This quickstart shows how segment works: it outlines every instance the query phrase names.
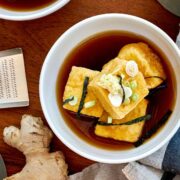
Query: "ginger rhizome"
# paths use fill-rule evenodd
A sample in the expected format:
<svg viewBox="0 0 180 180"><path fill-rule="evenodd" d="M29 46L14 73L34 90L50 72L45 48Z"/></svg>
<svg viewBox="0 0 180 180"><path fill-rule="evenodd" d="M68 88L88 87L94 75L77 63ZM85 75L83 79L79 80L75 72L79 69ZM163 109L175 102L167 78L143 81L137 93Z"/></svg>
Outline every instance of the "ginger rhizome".
<svg viewBox="0 0 180 180"><path fill-rule="evenodd" d="M10 177L5 178L4 180L67 180L67 166L65 162L64 157L62 153L58 151L58 152L49 153L49 145L51 141L52 137L52 133L43 123L42 118L35 117L28 115L23 115L21 122L21 128L13 127L15 126L6 127L3 132L4 140L7 144L21 151L25 155L26 159L26 164L22 170L22 171Z"/></svg>

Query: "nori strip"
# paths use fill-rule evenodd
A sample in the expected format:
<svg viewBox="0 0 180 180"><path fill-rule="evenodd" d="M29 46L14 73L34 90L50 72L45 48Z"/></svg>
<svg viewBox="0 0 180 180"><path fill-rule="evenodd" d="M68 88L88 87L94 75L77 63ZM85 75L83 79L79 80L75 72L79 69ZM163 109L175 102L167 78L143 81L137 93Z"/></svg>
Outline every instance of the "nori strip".
<svg viewBox="0 0 180 180"><path fill-rule="evenodd" d="M134 146L137 147L141 145L141 143L142 145L144 141L149 138L155 133L156 133L159 128L164 124L165 124L165 123L168 119L172 112L171 110L168 110L165 114L160 120L160 121L157 122L157 124L154 124L156 125L152 128L141 137L140 138L138 141L134 143Z"/></svg>
<svg viewBox="0 0 180 180"><path fill-rule="evenodd" d="M125 99L125 92L124 88L122 84L122 77L121 76L117 76L120 78L119 83L121 87L123 92L122 103L124 103Z"/></svg>
<svg viewBox="0 0 180 180"><path fill-rule="evenodd" d="M82 93L80 102L77 113L77 117L79 118L80 117L80 113L83 108L85 99L86 97L88 84L89 82L89 77L86 76L84 80Z"/></svg>
<svg viewBox="0 0 180 180"><path fill-rule="evenodd" d="M150 120L151 119L151 115L149 114L147 114L147 115L136 118L130 121L118 124L109 123L100 121L97 122L98 125L109 126L113 126L126 125L130 125L144 121Z"/></svg>
<svg viewBox="0 0 180 180"><path fill-rule="evenodd" d="M152 96L159 91L163 89L167 88L168 84L167 86L167 81L162 82L159 86L158 86L155 88L150 90L148 96L147 94L146 99L150 98Z"/></svg>
<svg viewBox="0 0 180 180"><path fill-rule="evenodd" d="M144 78L146 79L153 78L162 79L160 80L165 81L165 79L159 76L148 76L146 77Z"/></svg>
<svg viewBox="0 0 180 180"><path fill-rule="evenodd" d="M70 103L69 102L74 100L74 96L71 96L73 97L66 99L67 100L63 101L63 105L68 104L66 103Z"/></svg>

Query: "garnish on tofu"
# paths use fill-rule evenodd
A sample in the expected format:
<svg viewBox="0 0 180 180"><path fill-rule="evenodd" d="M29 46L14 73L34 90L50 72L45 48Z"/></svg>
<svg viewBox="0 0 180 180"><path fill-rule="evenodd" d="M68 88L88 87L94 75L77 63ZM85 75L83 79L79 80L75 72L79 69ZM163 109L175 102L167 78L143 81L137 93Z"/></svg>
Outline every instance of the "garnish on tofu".
<svg viewBox="0 0 180 180"><path fill-rule="evenodd" d="M74 96L71 96L63 102L63 106L64 105L68 103L72 106L75 106L77 104L78 100L78 98Z"/></svg>
<svg viewBox="0 0 180 180"><path fill-rule="evenodd" d="M89 86L92 91L101 104L105 111L109 113L110 116L114 119L121 119L126 116L129 112L133 110L141 100L147 96L149 91L148 90L145 80L141 72L139 71L135 68L135 72L134 77L132 77L126 74L125 69L126 71L126 66L129 61L130 64L130 61L121 60L121 59L116 58L104 65L102 71L96 76L94 78L90 83ZM121 74L125 74L124 78L122 78ZM134 96L133 98L131 97Z"/></svg>
<svg viewBox="0 0 180 180"><path fill-rule="evenodd" d="M163 81L165 82L161 82L163 83L161 84L155 88L150 90L148 96L145 98L148 99L154 95L161 90L167 88L168 84L167 86L167 81Z"/></svg>
<svg viewBox="0 0 180 180"><path fill-rule="evenodd" d="M89 101L85 103L84 104L85 109L86 108L90 108L94 106L96 103L96 101L94 99L93 101Z"/></svg>
<svg viewBox="0 0 180 180"><path fill-rule="evenodd" d="M138 73L139 69L138 71L138 66L136 62L133 60L129 60L126 65L126 70L125 68L127 75L129 75L131 77L135 77Z"/></svg>
<svg viewBox="0 0 180 180"><path fill-rule="evenodd" d="M63 105L64 105L74 100L74 96L70 96L67 100L66 98L64 102L63 100Z"/></svg>
<svg viewBox="0 0 180 180"><path fill-rule="evenodd" d="M171 109L170 111L169 109L164 115L154 126L155 127L153 127L148 131L141 137L140 138L137 142L134 143L135 147L137 147L143 144L143 142L149 138L158 131L158 129L162 127L166 122L172 113Z"/></svg>
<svg viewBox="0 0 180 180"><path fill-rule="evenodd" d="M100 72L92 70L86 68L73 66L69 75L68 80L66 84L63 96L63 101L72 97L73 96L74 98L75 99L67 103L63 104L63 108L73 112L76 113L78 112L79 107L81 98L83 91L83 86L85 77L89 77L89 82ZM84 103L93 101L97 102L90 108L85 108L85 106L83 106L83 108L81 111L81 115L84 115L92 117L99 117L102 115L103 109L98 100L88 86L87 88L87 92Z"/></svg>
<svg viewBox="0 0 180 180"><path fill-rule="evenodd" d="M138 85L137 84L136 80L134 80L130 82L129 85L131 89L133 89L137 88Z"/></svg>
<svg viewBox="0 0 180 180"><path fill-rule="evenodd" d="M114 95L110 93L108 95L109 102L110 101L113 106L114 107L118 107L122 104L123 98L121 94L114 94Z"/></svg>
<svg viewBox="0 0 180 180"><path fill-rule="evenodd" d="M107 89L109 93L108 96L109 99L111 103L114 107L118 107L124 102L125 98L125 93L124 88L122 84L122 77L120 76L118 76L110 74L103 74L100 79L98 83L98 85L105 89Z"/></svg>
<svg viewBox="0 0 180 180"><path fill-rule="evenodd" d="M73 100L68 103L72 106L75 106L78 102L78 98L75 96L73 96Z"/></svg>
<svg viewBox="0 0 180 180"><path fill-rule="evenodd" d="M114 107L118 107L126 101L127 102L132 95L132 90L133 88L134 90L137 86L137 85L136 81L132 81L131 84L134 87L131 89L130 87L124 85L126 84L122 82L125 77L126 76L122 73L121 75L117 75L107 74L108 75L104 74L102 75L98 83L97 84L108 91L109 92L108 96L109 100ZM130 84L127 80L126 83ZM125 105L128 103L123 104ZM123 79L122 77L123 75Z"/></svg>
<svg viewBox="0 0 180 180"><path fill-rule="evenodd" d="M103 88L109 90L107 91L113 95L122 93L122 89L120 84L119 81L120 83L120 78L114 75L110 74L102 74L101 78L100 79L97 84Z"/></svg>
<svg viewBox="0 0 180 180"><path fill-rule="evenodd" d="M133 92L131 88L129 87L123 86L124 92L124 96L125 94L124 99L124 100L130 98L132 96Z"/></svg>
<svg viewBox="0 0 180 180"><path fill-rule="evenodd" d="M132 101L136 102L137 100L138 102L139 96L137 93L135 93L131 95L133 96L131 97Z"/></svg>
<svg viewBox="0 0 180 180"><path fill-rule="evenodd" d="M79 106L77 113L78 118L79 117L82 109L83 109L84 104L87 92L87 89L89 81L89 77L86 76L84 80L82 94Z"/></svg>
<svg viewBox="0 0 180 180"><path fill-rule="evenodd" d="M109 123L109 121L106 122L100 121L97 122L98 125L109 126L117 126L126 125L130 125L144 121L146 121L151 119L151 115L149 114L147 114L147 115L136 118L127 122L119 123L120 124L113 123Z"/></svg>
<svg viewBox="0 0 180 180"><path fill-rule="evenodd" d="M108 116L107 123L110 124L112 123L112 117L110 116Z"/></svg>

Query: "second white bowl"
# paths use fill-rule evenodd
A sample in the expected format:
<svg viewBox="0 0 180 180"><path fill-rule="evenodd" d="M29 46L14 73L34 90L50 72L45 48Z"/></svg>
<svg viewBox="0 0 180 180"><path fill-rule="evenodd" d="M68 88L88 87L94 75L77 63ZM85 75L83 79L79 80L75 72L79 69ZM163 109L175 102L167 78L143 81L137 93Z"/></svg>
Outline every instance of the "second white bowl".
<svg viewBox="0 0 180 180"><path fill-rule="evenodd" d="M53 3L49 5L46 7L41 8L36 10L28 11L14 11L2 8L1 6L0 8L0 19L4 19L8 20L19 21L31 20L46 16L56 11L61 8L69 2L71 0L58 0Z"/></svg>

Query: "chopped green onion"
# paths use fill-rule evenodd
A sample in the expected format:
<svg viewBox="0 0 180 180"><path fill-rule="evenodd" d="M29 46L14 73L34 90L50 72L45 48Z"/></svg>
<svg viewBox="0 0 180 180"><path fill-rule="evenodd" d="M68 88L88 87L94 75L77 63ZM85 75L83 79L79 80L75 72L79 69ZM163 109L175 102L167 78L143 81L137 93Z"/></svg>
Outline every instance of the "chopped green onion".
<svg viewBox="0 0 180 180"><path fill-rule="evenodd" d="M132 96L133 93L131 88L129 87L124 86L125 95L125 99L126 99Z"/></svg>
<svg viewBox="0 0 180 180"><path fill-rule="evenodd" d="M130 88L133 89L137 88L137 84L136 80L132 81L130 83Z"/></svg>
<svg viewBox="0 0 180 180"><path fill-rule="evenodd" d="M74 96L73 95L74 99L68 103L72 106L75 106L77 104L78 100L78 98Z"/></svg>
<svg viewBox="0 0 180 180"><path fill-rule="evenodd" d="M153 127L141 137L140 138L137 142L134 143L135 147L137 147L141 145L141 143L142 145L144 141L149 138L158 131L159 127L160 129L162 125L165 124L165 123L169 118L172 112L171 110L168 110L163 117L153 126L155 127Z"/></svg>
<svg viewBox="0 0 180 180"><path fill-rule="evenodd" d="M70 96L69 98L64 101L63 100L63 105L64 105L74 100L74 96Z"/></svg>
<svg viewBox="0 0 180 180"><path fill-rule="evenodd" d="M89 108L93 107L96 103L96 101L94 99L93 101L89 101L84 104L84 108Z"/></svg>
<svg viewBox="0 0 180 180"><path fill-rule="evenodd" d="M138 102L139 97L140 96L136 93L134 93L131 97L132 101L136 102L137 100Z"/></svg>
<svg viewBox="0 0 180 180"><path fill-rule="evenodd" d="M147 114L147 115L139 117L135 119L131 120L130 121L118 124L109 123L101 121L98 121L97 123L98 125L109 126L113 126L126 125L130 125L138 123L144 121L150 120L151 119L151 115L149 114Z"/></svg>
<svg viewBox="0 0 180 180"><path fill-rule="evenodd" d="M88 84L89 82L89 77L86 76L84 80L82 93L80 102L79 107L77 112L77 116L80 117L80 113L83 108L85 99L86 97Z"/></svg>
<svg viewBox="0 0 180 180"><path fill-rule="evenodd" d="M108 116L108 118L107 123L110 124L112 123L112 117Z"/></svg>

